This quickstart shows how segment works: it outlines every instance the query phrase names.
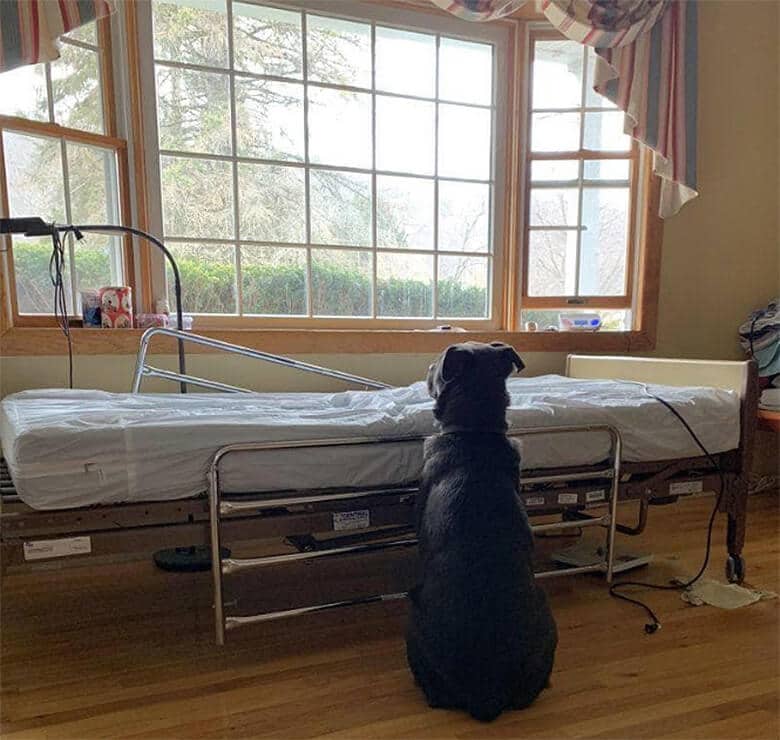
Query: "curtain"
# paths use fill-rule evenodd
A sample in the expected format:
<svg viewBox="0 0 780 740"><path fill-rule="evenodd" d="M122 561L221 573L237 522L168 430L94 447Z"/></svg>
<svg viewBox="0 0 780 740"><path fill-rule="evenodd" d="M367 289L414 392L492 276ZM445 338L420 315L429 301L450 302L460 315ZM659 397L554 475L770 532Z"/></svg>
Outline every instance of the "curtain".
<svg viewBox="0 0 780 740"><path fill-rule="evenodd" d="M471 21L487 21L503 17L510 14L525 4L529 0L431 0L434 4L460 18Z"/></svg>
<svg viewBox="0 0 780 740"><path fill-rule="evenodd" d="M625 132L654 151L654 171L662 178L660 216L664 218L675 215L684 204L697 196L696 181L697 61L697 9L695 0L543 0L542 8L547 19L567 37L596 48L597 60L594 89L609 99L626 113Z"/></svg>
<svg viewBox="0 0 780 740"><path fill-rule="evenodd" d="M110 0L0 0L0 73L20 66L55 60L61 56L56 41L62 35L80 26L110 14L113 10Z"/></svg>
<svg viewBox="0 0 780 740"><path fill-rule="evenodd" d="M697 0L541 0L541 8L548 21L566 37L596 48L597 59L594 89L616 104L625 114L625 132L652 150L654 171L662 178L660 216L665 218L675 214L687 202L696 197L697 25ZM464 19L486 21L506 15L525 3L506 0L431 0L437 5Z"/></svg>

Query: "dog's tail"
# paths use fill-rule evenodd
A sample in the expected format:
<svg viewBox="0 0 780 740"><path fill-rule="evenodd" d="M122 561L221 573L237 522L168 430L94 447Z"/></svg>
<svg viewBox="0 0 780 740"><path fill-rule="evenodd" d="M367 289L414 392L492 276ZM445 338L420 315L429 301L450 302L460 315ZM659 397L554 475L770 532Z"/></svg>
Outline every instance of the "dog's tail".
<svg viewBox="0 0 780 740"><path fill-rule="evenodd" d="M484 722L490 722L496 719L507 707L507 702L505 698L494 694L484 694L470 697L467 703L467 711L474 719Z"/></svg>
<svg viewBox="0 0 780 740"><path fill-rule="evenodd" d="M469 714L475 719L482 722L490 722L494 720L501 714L504 709L503 702L489 702L485 703L477 702L470 702L468 708Z"/></svg>

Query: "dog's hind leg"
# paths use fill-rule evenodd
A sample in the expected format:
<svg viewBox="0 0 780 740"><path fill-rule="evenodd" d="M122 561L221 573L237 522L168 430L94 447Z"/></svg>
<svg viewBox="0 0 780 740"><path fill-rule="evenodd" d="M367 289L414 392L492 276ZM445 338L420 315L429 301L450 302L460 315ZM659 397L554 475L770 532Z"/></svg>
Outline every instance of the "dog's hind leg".
<svg viewBox="0 0 780 740"><path fill-rule="evenodd" d="M407 636L407 659L411 670L416 682L425 695L430 708L452 709L460 706L450 694L439 673L431 667L418 642L419 637L411 628Z"/></svg>
<svg viewBox="0 0 780 740"><path fill-rule="evenodd" d="M518 684L513 693L513 699L511 703L511 708L517 710L526 708L535 701L544 689L550 687L550 676L552 672L557 641L557 633L554 629L549 633L544 647L526 665L522 676L518 679Z"/></svg>

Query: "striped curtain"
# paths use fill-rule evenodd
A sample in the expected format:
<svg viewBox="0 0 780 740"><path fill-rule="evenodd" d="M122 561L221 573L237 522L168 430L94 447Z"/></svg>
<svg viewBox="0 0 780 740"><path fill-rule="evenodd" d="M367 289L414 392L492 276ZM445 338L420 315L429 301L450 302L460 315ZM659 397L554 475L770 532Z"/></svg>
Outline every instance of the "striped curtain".
<svg viewBox="0 0 780 740"><path fill-rule="evenodd" d="M697 196L696 179L697 47L697 9L695 0L543 0L542 7L546 18L568 38L596 47L597 60L594 89L609 99L626 113L625 132L654 151L654 171L662 178L660 216L665 218L676 214L684 204Z"/></svg>
<svg viewBox="0 0 780 740"><path fill-rule="evenodd" d="M596 48L597 60L594 89L626 112L624 131L654 151L654 170L662 179L660 217L675 215L684 204L698 195L696 184L697 43L697 0L541 0L541 8L548 21L566 37ZM525 3L520 0L431 0L437 5L464 19L483 21L507 15Z"/></svg>
<svg viewBox="0 0 780 740"><path fill-rule="evenodd" d="M110 14L114 10L110 0L0 0L0 73L20 66L55 60L60 56L57 39L64 34L80 26Z"/></svg>
<svg viewBox="0 0 780 740"><path fill-rule="evenodd" d="M469 21L487 21L507 16L525 4L529 0L431 0L434 4L460 18Z"/></svg>

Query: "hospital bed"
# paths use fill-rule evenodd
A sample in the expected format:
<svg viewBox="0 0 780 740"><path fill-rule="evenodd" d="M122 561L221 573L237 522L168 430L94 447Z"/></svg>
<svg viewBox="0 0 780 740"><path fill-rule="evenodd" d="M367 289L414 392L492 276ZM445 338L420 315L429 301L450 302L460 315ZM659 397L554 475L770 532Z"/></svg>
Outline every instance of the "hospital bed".
<svg viewBox="0 0 780 740"><path fill-rule="evenodd" d="M256 614L226 615L222 581L236 574L280 565L411 548L416 544L411 527L424 438L435 432L431 402L423 382L395 389L373 380L191 334L153 328L142 337L131 394L68 390L27 391L4 398L0 414L0 438L7 467L0 500L0 541L3 569L141 554L164 548L207 546L211 547L217 642L222 644L227 630L270 619L404 596L400 593L372 595ZM597 571L612 579L615 532L631 535L643 531L649 506L725 485L720 507L727 515L727 574L730 581L742 581L747 487L757 406L757 379L753 363L569 355L565 375L509 379L509 431L522 445L521 494L530 515L549 515L534 531L595 526L604 530L603 560L592 565L539 572L538 577ZM333 393L253 393L232 385L155 368L146 361L151 343L159 335L332 378L362 389ZM239 558L226 553L220 546L280 538L290 545L284 553ZM209 391L171 394L141 393L146 377L157 377ZM661 396L680 412L712 456L705 456L680 422L650 394ZM638 501L636 524L617 523L619 503Z"/></svg>

